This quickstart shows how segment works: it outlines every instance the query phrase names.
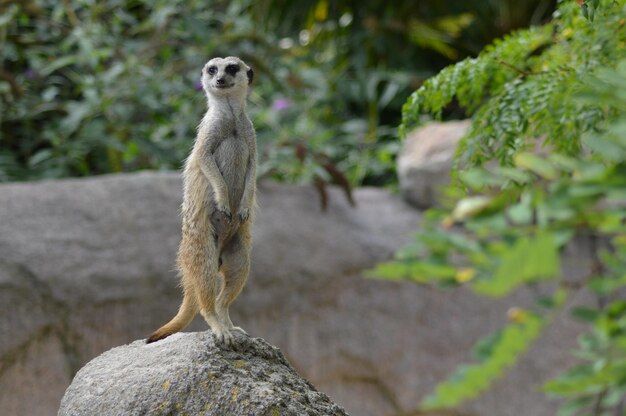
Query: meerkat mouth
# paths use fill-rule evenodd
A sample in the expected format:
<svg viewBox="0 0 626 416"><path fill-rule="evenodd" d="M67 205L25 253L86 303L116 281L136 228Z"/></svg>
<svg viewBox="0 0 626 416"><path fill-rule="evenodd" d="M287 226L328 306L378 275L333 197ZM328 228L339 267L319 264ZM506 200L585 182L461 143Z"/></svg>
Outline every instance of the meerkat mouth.
<svg viewBox="0 0 626 416"><path fill-rule="evenodd" d="M216 83L215 88L220 89L226 89L230 88L235 84L225 85L221 85L217 84Z"/></svg>

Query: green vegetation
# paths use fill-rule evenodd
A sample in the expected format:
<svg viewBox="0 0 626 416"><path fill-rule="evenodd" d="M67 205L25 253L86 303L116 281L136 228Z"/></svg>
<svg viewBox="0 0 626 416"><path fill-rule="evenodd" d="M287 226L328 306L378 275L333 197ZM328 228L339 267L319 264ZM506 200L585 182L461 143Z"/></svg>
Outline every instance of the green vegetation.
<svg viewBox="0 0 626 416"><path fill-rule="evenodd" d="M396 134L402 104L418 83L453 61L477 52L494 37L549 16L553 1L540 0L487 2L476 7L463 1L392 2L315 1L181 1L114 0L98 1L67 0L25 0L0 3L0 181L42 179L150 169L178 169L189 148L205 104L198 83L200 69L209 56L239 55L254 67L257 75L250 108L258 131L260 175L288 182L315 183L322 192L326 182L337 182L346 187L362 184L383 185L395 182L393 158L399 146Z"/></svg>
<svg viewBox="0 0 626 416"><path fill-rule="evenodd" d="M429 114L439 118L454 99L472 116L472 127L458 148L456 173L449 191L450 207L428 211L426 221L414 244L399 253L396 260L379 265L373 274L380 277L454 286L464 285L483 296L501 297L526 284L535 287L536 307L527 310L511 305L508 326L482 340L476 348L476 363L464 366L422 402L421 409L452 409L484 392L507 367L511 366L556 314L567 312L589 325L589 333L580 339L579 365L544 385L546 394L564 399L559 415L622 415L626 390L626 303L621 295L626 284L626 1L586 1L583 9L574 1L561 1L551 24L514 33L488 47L479 56L448 67L422 85L409 99L403 109L403 132L419 123ZM587 250L592 261L587 270L577 270L576 275L560 260L566 250ZM595 294L597 306L569 308L567 300L583 290Z"/></svg>

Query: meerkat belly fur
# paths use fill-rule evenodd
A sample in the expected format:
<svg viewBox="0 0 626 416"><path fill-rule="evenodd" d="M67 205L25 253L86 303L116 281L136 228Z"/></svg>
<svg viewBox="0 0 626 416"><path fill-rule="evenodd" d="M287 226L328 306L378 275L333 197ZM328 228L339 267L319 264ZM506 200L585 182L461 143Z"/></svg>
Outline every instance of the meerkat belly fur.
<svg viewBox="0 0 626 416"><path fill-rule="evenodd" d="M232 344L234 330L245 331L233 325L229 316L228 308L244 287L250 268L251 230L254 217L256 182L256 140L254 128L245 111L248 88L254 73L239 57L213 58L202 69L202 84L208 100L208 109L199 126L193 149L185 163L183 177L182 236L177 259L183 293L183 299L178 312L172 320L154 332L148 339L148 343L162 339L185 328L199 311L209 325L217 341L226 345Z"/></svg>

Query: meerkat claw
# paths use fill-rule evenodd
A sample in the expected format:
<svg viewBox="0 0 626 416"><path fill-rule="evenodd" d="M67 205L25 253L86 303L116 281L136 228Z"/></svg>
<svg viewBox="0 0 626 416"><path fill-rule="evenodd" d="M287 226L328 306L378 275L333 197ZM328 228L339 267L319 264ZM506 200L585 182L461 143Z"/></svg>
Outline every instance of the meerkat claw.
<svg viewBox="0 0 626 416"><path fill-rule="evenodd" d="M232 215L230 211L231 210L225 209L220 209L221 214L224 215L229 222L232 220Z"/></svg>
<svg viewBox="0 0 626 416"><path fill-rule="evenodd" d="M228 330L224 329L219 331L214 332L215 339L217 343L225 347L231 347L233 344L233 337L232 333Z"/></svg>
<svg viewBox="0 0 626 416"><path fill-rule="evenodd" d="M234 331L238 332L244 335L248 335L246 331L240 327L234 327L233 326L232 331Z"/></svg>

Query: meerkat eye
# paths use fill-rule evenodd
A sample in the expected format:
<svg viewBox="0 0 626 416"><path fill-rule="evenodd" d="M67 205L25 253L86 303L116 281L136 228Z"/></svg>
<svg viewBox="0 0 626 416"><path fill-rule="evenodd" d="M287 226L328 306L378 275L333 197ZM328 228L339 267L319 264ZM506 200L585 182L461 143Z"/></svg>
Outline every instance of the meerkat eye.
<svg viewBox="0 0 626 416"><path fill-rule="evenodd" d="M217 68L215 66L211 66L209 67L207 72L211 75L213 75L217 72Z"/></svg>
<svg viewBox="0 0 626 416"><path fill-rule="evenodd" d="M240 70L240 66L236 64L230 64L226 66L225 71L228 74L232 76L235 76L238 71Z"/></svg>

